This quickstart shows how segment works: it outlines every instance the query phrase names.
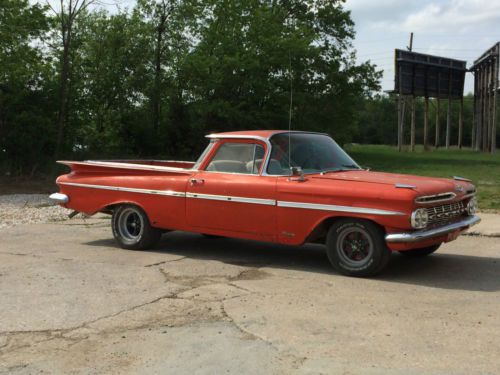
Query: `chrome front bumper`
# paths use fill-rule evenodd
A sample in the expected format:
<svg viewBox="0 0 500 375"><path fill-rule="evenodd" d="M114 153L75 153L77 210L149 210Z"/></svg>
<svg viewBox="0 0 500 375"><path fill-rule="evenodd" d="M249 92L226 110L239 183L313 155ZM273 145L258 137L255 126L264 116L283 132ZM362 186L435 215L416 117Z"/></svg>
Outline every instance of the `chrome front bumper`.
<svg viewBox="0 0 500 375"><path fill-rule="evenodd" d="M54 193L49 196L49 199L58 204L63 204L68 203L69 199L69 198L67 195L59 193Z"/></svg>
<svg viewBox="0 0 500 375"><path fill-rule="evenodd" d="M416 242L448 234L457 230L461 230L466 229L480 222L481 220L479 217L474 215L466 218L458 222L452 223L444 226L431 229L427 230L421 230L413 232L401 233L395 233L387 234L385 237L386 242L397 243Z"/></svg>

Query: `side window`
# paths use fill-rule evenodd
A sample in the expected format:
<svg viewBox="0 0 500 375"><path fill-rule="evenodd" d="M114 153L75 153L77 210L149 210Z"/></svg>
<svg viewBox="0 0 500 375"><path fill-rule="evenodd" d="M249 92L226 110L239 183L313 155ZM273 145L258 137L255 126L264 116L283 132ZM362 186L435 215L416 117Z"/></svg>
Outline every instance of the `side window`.
<svg viewBox="0 0 500 375"><path fill-rule="evenodd" d="M208 154L213 147L215 143L216 142L212 140L199 157L191 169L198 170L201 164L205 159Z"/></svg>
<svg viewBox="0 0 500 375"><path fill-rule="evenodd" d="M248 143L236 143L226 142L221 145L206 169L208 171L232 173L251 174L258 174L264 157L264 149L261 145Z"/></svg>

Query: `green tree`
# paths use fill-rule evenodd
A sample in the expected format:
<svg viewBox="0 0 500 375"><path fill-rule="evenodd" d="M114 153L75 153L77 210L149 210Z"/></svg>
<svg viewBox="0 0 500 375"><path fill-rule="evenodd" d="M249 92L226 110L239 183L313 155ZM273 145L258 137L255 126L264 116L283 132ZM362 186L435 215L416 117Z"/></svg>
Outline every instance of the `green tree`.
<svg viewBox="0 0 500 375"><path fill-rule="evenodd" d="M60 41L59 52L59 60L58 71L59 75L58 96L57 129L56 147L54 153L55 158L58 157L64 145L64 131L66 127L70 97L72 66L72 56L74 53L74 27L81 14L87 15L86 10L98 0L60 0L58 9L53 8L48 1L48 3L54 14L54 20L57 25L57 33Z"/></svg>
<svg viewBox="0 0 500 375"><path fill-rule="evenodd" d="M15 173L34 173L41 162L45 159L44 155L49 147L51 114L50 93L44 90L51 74L49 63L42 51L43 43L50 25L45 13L45 8L38 4L32 4L27 0L0 0L0 159L6 170Z"/></svg>
<svg viewBox="0 0 500 375"><path fill-rule="evenodd" d="M241 0L237 1L204 1L202 15L194 34L200 41L188 56L185 68L188 72L190 99L188 103L197 122L193 127L201 133L211 130L223 130L251 128L286 128L288 124L288 112L290 84L292 80L294 101L293 112L293 124L294 128L327 131L346 141L350 136L350 129L355 123L352 116L357 98L378 87L377 80L381 75L370 64L356 65L351 42L354 35L353 24L348 12L343 9L341 1L266 1Z"/></svg>

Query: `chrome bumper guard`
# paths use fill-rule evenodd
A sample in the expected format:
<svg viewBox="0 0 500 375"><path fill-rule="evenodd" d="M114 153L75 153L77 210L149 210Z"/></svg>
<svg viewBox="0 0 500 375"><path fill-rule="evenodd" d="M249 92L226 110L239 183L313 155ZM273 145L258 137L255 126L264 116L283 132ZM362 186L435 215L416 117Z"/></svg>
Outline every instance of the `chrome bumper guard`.
<svg viewBox="0 0 500 375"><path fill-rule="evenodd" d="M54 193L49 196L49 199L58 204L63 204L68 203L69 199L69 198L67 195L59 193Z"/></svg>
<svg viewBox="0 0 500 375"><path fill-rule="evenodd" d="M444 226L431 229L427 230L421 230L413 232L403 233L393 233L385 235L385 240L388 242L395 243L416 242L427 239L444 235L453 232L457 230L461 230L466 229L480 222L481 220L479 217L474 215L466 218L458 222L452 223Z"/></svg>

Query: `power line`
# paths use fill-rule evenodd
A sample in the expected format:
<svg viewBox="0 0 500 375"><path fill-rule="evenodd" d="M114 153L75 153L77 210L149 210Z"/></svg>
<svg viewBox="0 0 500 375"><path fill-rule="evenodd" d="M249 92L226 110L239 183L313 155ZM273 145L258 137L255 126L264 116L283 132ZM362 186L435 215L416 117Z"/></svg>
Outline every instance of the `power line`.
<svg viewBox="0 0 500 375"><path fill-rule="evenodd" d="M432 47L428 48L414 48L417 50L431 50L450 51L482 51L485 49L483 48L468 49L452 48L445 48L435 47Z"/></svg>

